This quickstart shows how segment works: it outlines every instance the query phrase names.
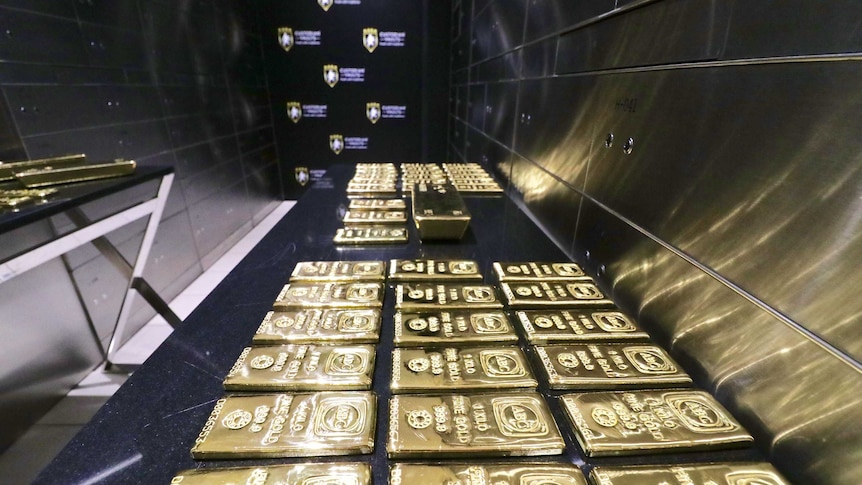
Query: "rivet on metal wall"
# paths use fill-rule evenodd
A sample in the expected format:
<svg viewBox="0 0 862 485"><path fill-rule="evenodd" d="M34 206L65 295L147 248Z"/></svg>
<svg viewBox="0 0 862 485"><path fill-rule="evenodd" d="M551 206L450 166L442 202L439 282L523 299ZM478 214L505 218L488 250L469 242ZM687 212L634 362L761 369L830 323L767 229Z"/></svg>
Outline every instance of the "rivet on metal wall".
<svg viewBox="0 0 862 485"><path fill-rule="evenodd" d="M608 133L605 139L604 145L608 148L612 147L614 140L614 134L612 133Z"/></svg>
<svg viewBox="0 0 862 485"><path fill-rule="evenodd" d="M631 154L633 150L634 140L634 139L630 137L626 141L623 145L622 148L624 153L627 154Z"/></svg>

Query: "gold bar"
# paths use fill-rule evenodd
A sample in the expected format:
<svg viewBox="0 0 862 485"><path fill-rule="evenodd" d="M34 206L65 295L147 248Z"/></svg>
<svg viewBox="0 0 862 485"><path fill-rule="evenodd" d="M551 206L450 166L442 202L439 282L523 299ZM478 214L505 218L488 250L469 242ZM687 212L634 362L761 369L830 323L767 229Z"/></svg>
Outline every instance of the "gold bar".
<svg viewBox="0 0 862 485"><path fill-rule="evenodd" d="M707 463L676 465L618 466L599 466L594 468L590 475L591 480L598 485L677 485L700 484L743 485L791 485L771 464L764 462L727 462L725 463Z"/></svg>
<svg viewBox="0 0 862 485"><path fill-rule="evenodd" d="M333 239L334 244L349 245L389 244L393 243L406 243L408 239L408 232L406 227L402 226L389 226L385 227L377 226L369 226L365 227L346 227L338 229Z"/></svg>
<svg viewBox="0 0 862 485"><path fill-rule="evenodd" d="M518 343L518 337L504 312L497 310L443 310L431 312L396 312L394 316L394 342L397 347L412 347L437 344L445 345L481 344L490 342L513 344Z"/></svg>
<svg viewBox="0 0 862 485"><path fill-rule="evenodd" d="M352 199L349 204L348 209L352 210L359 209L393 210L406 210L406 202L402 199Z"/></svg>
<svg viewBox="0 0 862 485"><path fill-rule="evenodd" d="M370 466L365 463L301 463L286 465L272 465L253 467L237 467L201 468L181 471L169 482L174 485L214 485L218 484L275 485L295 484L306 485L372 485L372 475Z"/></svg>
<svg viewBox="0 0 862 485"><path fill-rule="evenodd" d="M425 283L407 283L396 285L396 309L417 311L428 310L455 309L461 308L470 309L502 309L502 303L498 300L494 286L485 285L443 284Z"/></svg>
<svg viewBox="0 0 862 485"><path fill-rule="evenodd" d="M502 464L427 464L397 463L390 467L390 485L451 485L455 484L474 485L482 484L497 485L588 485L582 472L576 465L565 463L519 463Z"/></svg>
<svg viewBox="0 0 862 485"><path fill-rule="evenodd" d="M431 396L400 395L390 398L387 451L389 458L462 458L470 456L532 456L561 454L565 445L548 407L540 394L528 390L515 393L451 394Z"/></svg>
<svg viewBox="0 0 862 485"><path fill-rule="evenodd" d="M134 173L136 166L136 161L121 161L109 163L75 166L52 169L52 168L29 170L15 174L16 179L28 188L87 181L108 178L130 175Z"/></svg>
<svg viewBox="0 0 862 485"><path fill-rule="evenodd" d="M344 344L375 343L379 341L381 314L379 309L360 309L354 310L338 309L326 310L309 309L284 312L268 312L252 339L252 345L281 344L285 343L302 344L312 343L331 344Z"/></svg>
<svg viewBox="0 0 862 485"><path fill-rule="evenodd" d="M614 302L607 298L595 284L588 282L571 282L541 281L540 282L508 283L499 283L506 298L508 306L514 309L547 307L554 308L564 308L569 309L581 307L595 308L612 307Z"/></svg>
<svg viewBox="0 0 862 485"><path fill-rule="evenodd" d="M369 390L371 387L375 356L375 348L370 345L338 346L297 345L289 345L246 347L224 380L224 390L253 392L274 391L344 390Z"/></svg>
<svg viewBox="0 0 862 485"><path fill-rule="evenodd" d="M478 262L470 260L407 260L391 259L389 267L389 281L427 281L431 280L482 281L483 277L479 270Z"/></svg>
<svg viewBox="0 0 862 485"><path fill-rule="evenodd" d="M535 390L538 384L524 354L517 346L508 347L477 347L463 348L445 347L423 348L394 348L391 379L391 389L393 393L472 391L486 391L520 389Z"/></svg>
<svg viewBox="0 0 862 485"><path fill-rule="evenodd" d="M587 456L605 456L664 453L731 448L750 445L754 440L735 419L708 393L695 390L647 390L643 391L594 392L561 395L560 399L575 430L577 439Z"/></svg>
<svg viewBox="0 0 862 485"><path fill-rule="evenodd" d="M564 345L544 346L535 347L537 354L542 363L551 389L591 390L595 389L612 390L638 388L682 387L691 385L691 379L662 348L651 344L589 343L578 344L572 343Z"/></svg>
<svg viewBox="0 0 862 485"><path fill-rule="evenodd" d="M343 219L344 224L404 224L408 221L405 211L387 210L354 209L347 211Z"/></svg>
<svg viewBox="0 0 862 485"><path fill-rule="evenodd" d="M516 319L521 325L529 343L536 344L572 341L619 340L648 340L649 336L629 317L618 311L574 310L535 310L515 312Z"/></svg>
<svg viewBox="0 0 862 485"><path fill-rule="evenodd" d="M498 280L502 282L523 282L546 281L584 281L593 282L592 278L585 274L581 267L577 263L571 262L493 262L493 268Z"/></svg>
<svg viewBox="0 0 862 485"><path fill-rule="evenodd" d="M228 396L218 400L191 450L194 459L244 459L367 454L373 451L376 414L376 395L369 391L326 392L287 394L256 394L240 396Z"/></svg>
<svg viewBox="0 0 862 485"><path fill-rule="evenodd" d="M458 239L462 238L470 222L471 216L457 190L449 183L429 185L425 184L415 184L412 191L412 204L413 218L422 240L439 239Z"/></svg>
<svg viewBox="0 0 862 485"><path fill-rule="evenodd" d="M384 282L386 275L386 263L381 261L306 261L297 263L290 277L290 282L334 282L373 281Z"/></svg>
<svg viewBox="0 0 862 485"><path fill-rule="evenodd" d="M0 182L15 180L16 173L34 170L42 170L63 167L70 167L84 165L86 164L86 154L74 154L65 156L12 162L0 162Z"/></svg>
<svg viewBox="0 0 862 485"><path fill-rule="evenodd" d="M384 287L382 283L350 283L329 282L325 283L292 283L285 285L274 303L274 310L286 311L313 308L381 308L383 303Z"/></svg>

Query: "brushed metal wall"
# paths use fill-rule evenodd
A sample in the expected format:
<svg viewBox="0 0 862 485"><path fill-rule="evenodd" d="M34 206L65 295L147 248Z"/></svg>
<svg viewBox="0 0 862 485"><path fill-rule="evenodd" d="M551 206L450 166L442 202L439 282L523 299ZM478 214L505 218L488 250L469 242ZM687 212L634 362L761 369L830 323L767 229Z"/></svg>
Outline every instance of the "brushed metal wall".
<svg viewBox="0 0 862 485"><path fill-rule="evenodd" d="M856 484L862 473L862 379L862 304L854 293L861 282L854 263L862 258L862 174L858 85L862 82L862 4L855 2L661 0L581 2L546 0L459 1L453 3L453 18L461 18L453 42L449 154L456 159L481 162L508 178L510 191L560 246L599 277L609 292L641 321L693 374L746 424L767 456L794 482Z"/></svg>

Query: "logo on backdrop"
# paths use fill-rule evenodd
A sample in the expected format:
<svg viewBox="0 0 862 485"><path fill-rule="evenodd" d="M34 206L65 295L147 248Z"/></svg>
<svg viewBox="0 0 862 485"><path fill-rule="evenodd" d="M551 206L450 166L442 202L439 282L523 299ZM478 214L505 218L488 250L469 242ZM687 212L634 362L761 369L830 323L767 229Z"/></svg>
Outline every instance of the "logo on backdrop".
<svg viewBox="0 0 862 485"><path fill-rule="evenodd" d="M295 178L297 182L300 186L304 186L308 183L309 179L309 171L307 167L295 167Z"/></svg>
<svg viewBox="0 0 862 485"><path fill-rule="evenodd" d="M328 11L333 4L335 0L317 0L317 2L321 8L325 11Z"/></svg>
<svg viewBox="0 0 862 485"><path fill-rule="evenodd" d="M381 115L381 104L374 102L370 102L366 104L366 115L369 121L374 124L380 119Z"/></svg>
<svg viewBox="0 0 862 485"><path fill-rule="evenodd" d="M286 52L290 51L294 44L294 36L293 29L289 27L279 27L278 30L278 40L280 45Z"/></svg>
<svg viewBox="0 0 862 485"><path fill-rule="evenodd" d="M361 0L317 0L318 5L325 11L328 11L332 6L336 4L341 5L361 5Z"/></svg>
<svg viewBox="0 0 862 485"><path fill-rule="evenodd" d="M291 121L295 123L298 123L302 117L303 111L301 103L297 102L293 102L289 101L286 104L287 113Z"/></svg>
<svg viewBox="0 0 862 485"><path fill-rule="evenodd" d="M337 155L341 153L344 147L344 137L339 134L332 134L329 138L329 144L332 151Z"/></svg>
<svg viewBox="0 0 862 485"><path fill-rule="evenodd" d="M374 51L377 47L379 43L378 30L375 28L363 28L363 44L370 54Z"/></svg>
<svg viewBox="0 0 862 485"><path fill-rule="evenodd" d="M327 64L323 66L323 77L325 81L330 87L334 87L338 83L339 79L339 75L338 66L333 64Z"/></svg>

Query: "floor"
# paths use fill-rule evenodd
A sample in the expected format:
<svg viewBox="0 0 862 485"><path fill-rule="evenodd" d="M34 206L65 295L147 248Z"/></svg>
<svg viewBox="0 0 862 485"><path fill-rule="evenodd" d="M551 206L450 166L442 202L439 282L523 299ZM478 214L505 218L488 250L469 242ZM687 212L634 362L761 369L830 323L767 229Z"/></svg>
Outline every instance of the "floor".
<svg viewBox="0 0 862 485"><path fill-rule="evenodd" d="M100 367L89 375L21 438L0 456L0 483L23 484L30 483L35 477L89 420L125 381L128 375L105 373ZM293 206L295 202L285 201L181 293L170 304L171 309L181 318L187 317L198 305ZM119 364L141 364L170 335L172 328L158 315L137 332L117 353L113 361Z"/></svg>

